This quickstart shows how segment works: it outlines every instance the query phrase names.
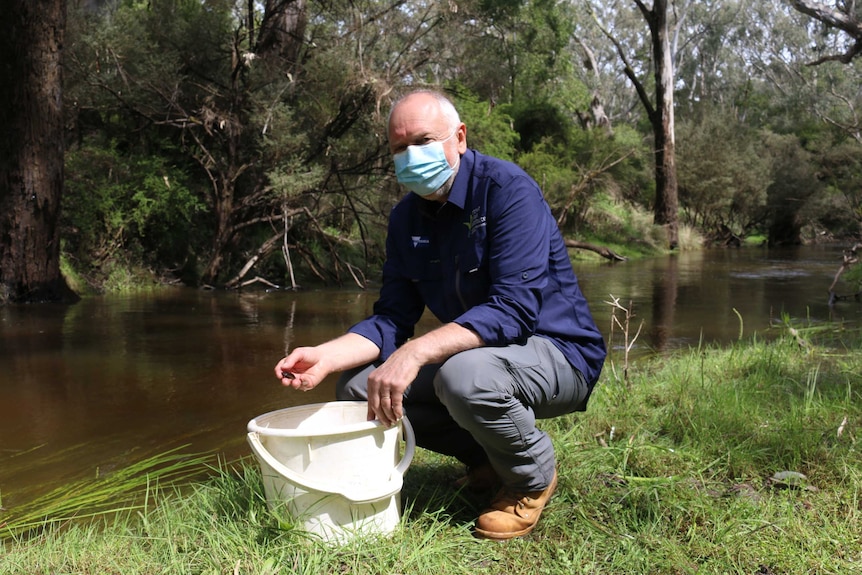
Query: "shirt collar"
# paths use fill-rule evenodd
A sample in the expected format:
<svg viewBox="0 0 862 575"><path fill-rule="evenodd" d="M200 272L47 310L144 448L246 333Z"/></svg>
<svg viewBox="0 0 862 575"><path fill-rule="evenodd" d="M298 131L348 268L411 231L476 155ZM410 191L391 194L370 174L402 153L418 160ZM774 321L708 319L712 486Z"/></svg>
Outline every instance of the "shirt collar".
<svg viewBox="0 0 862 575"><path fill-rule="evenodd" d="M451 189L448 196L446 203L453 204L459 208L463 209L465 205L470 180L475 160L475 155L473 150L467 149L460 159L460 165Z"/></svg>

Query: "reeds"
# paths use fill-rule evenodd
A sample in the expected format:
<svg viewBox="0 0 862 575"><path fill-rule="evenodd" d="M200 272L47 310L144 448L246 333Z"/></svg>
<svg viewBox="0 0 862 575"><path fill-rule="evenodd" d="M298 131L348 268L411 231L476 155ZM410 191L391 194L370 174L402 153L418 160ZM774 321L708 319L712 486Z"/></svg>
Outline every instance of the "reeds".
<svg viewBox="0 0 862 575"><path fill-rule="evenodd" d="M137 510L146 510L147 496L157 485L175 484L196 475L200 476L205 468L205 464L213 459L212 455L197 454L191 455L182 452L185 447L180 447L133 463L108 474L98 474L94 477L77 481L57 488L19 507L0 513L0 539L21 537L35 530L76 520Z"/></svg>

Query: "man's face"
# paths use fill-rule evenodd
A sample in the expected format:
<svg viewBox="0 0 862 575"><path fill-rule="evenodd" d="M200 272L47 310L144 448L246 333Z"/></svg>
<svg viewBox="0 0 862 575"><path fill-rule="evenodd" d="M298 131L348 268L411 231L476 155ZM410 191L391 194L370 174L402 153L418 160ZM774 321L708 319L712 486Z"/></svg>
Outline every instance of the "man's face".
<svg viewBox="0 0 862 575"><path fill-rule="evenodd" d="M394 154L403 151L410 145L422 145L437 141L443 141L444 151L450 166L455 166L459 156L466 151L466 128L463 123L459 124L453 137L448 138L453 134L453 130L435 98L428 94L420 93L408 96L400 102L390 115L389 132L390 153Z"/></svg>

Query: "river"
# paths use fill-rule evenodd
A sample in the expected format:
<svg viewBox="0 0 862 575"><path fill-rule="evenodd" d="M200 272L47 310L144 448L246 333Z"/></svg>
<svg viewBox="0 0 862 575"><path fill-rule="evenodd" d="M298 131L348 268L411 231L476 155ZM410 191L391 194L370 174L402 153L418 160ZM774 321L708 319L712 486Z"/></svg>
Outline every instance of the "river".
<svg viewBox="0 0 862 575"><path fill-rule="evenodd" d="M333 399L334 377L307 393L284 390L273 376L272 366L293 346L317 343L335 336L371 312L376 290L340 289L275 292L258 291L224 292L178 288L130 296L87 297L73 306L37 305L0 307L0 504L8 510L62 483L103 473L136 460L181 446L191 453L215 450L229 461L249 454L244 431L248 420L270 410ZM823 246L776 250L756 249L687 252L661 258L612 264L575 262L575 268L601 331L611 336L611 306L606 303L615 299L633 314L629 322L630 340L640 327L631 360L680 348L726 344L755 335L771 338L773 324L788 316L798 326L843 322L858 325L862 315L862 304L853 301L827 306L827 290L841 262L841 246ZM617 326L610 344L619 363L624 341ZM425 317L419 331L434 327L433 318Z"/></svg>

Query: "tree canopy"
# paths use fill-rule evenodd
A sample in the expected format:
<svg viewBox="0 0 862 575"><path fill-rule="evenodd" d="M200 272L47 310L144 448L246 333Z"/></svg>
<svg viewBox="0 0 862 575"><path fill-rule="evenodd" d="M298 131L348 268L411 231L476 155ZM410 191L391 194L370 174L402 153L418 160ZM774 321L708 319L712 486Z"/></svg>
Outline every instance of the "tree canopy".
<svg viewBox="0 0 862 575"><path fill-rule="evenodd" d="M454 0L445 3L414 0L315 1L163 0L77 1L70 3L65 59L66 173L61 234L68 259L95 285L131 262L167 278L192 284L234 287L257 277L280 283L311 281L364 284L381 260L386 217L402 192L392 177L384 127L390 104L398 95L416 87L435 87L449 92L466 122L470 147L520 163L541 183L566 236L626 243L627 239L600 214L612 201L650 212L657 203L655 110L657 77L654 47L642 17L661 7L636 0L550 2L546 0ZM862 203L856 184L860 152L858 72L831 55L853 51L855 14L838 7L827 13L812 2L722 0L666 2L666 28L680 222L710 237L762 235L774 245L858 234Z"/></svg>

